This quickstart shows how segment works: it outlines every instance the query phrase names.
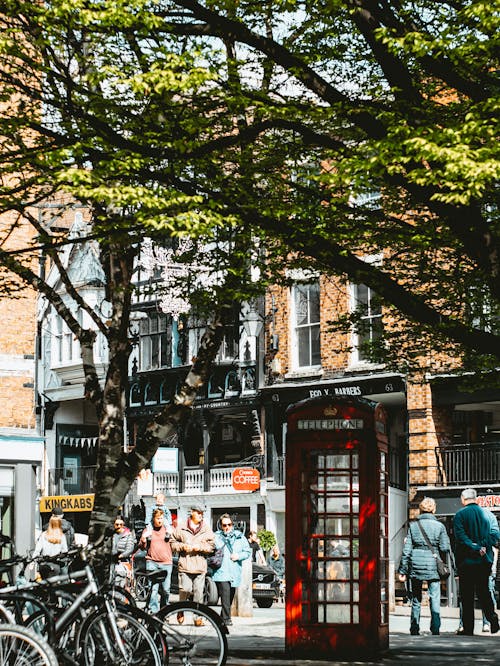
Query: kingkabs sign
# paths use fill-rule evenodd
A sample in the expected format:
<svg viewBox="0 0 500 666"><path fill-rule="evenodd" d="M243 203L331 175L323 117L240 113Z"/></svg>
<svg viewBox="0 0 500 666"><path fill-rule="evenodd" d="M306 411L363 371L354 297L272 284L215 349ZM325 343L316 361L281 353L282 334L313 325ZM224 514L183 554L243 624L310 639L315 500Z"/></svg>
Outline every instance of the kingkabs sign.
<svg viewBox="0 0 500 666"><path fill-rule="evenodd" d="M63 512L77 512L92 511L94 502L94 494L87 494L83 495L51 496L44 496L40 498L40 512L45 513L51 512L56 507L60 507Z"/></svg>
<svg viewBox="0 0 500 666"><path fill-rule="evenodd" d="M260 474L258 470L254 468L236 468L232 473L232 485L235 490L242 491L254 491L259 489L260 485Z"/></svg>

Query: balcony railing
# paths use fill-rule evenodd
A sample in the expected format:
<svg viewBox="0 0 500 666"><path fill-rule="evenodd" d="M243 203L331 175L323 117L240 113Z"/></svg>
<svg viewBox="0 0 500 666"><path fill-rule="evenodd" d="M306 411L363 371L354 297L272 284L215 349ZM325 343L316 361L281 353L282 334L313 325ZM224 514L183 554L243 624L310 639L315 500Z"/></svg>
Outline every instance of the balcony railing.
<svg viewBox="0 0 500 666"><path fill-rule="evenodd" d="M201 467L188 467L184 469L181 492L179 473L154 473L154 492L164 491L167 495L214 493L224 493L232 490L232 473L236 467L255 467L263 475L264 456L256 455L243 460L232 463L213 466L208 472L208 478L205 478L205 470ZM70 495L91 493L94 491L95 467L78 468L56 468L49 471L49 485L47 495Z"/></svg>
<svg viewBox="0 0 500 666"><path fill-rule="evenodd" d="M471 484L469 485L497 483L500 478L500 442L492 442L490 443L475 443L436 448L436 455L439 484L445 486Z"/></svg>

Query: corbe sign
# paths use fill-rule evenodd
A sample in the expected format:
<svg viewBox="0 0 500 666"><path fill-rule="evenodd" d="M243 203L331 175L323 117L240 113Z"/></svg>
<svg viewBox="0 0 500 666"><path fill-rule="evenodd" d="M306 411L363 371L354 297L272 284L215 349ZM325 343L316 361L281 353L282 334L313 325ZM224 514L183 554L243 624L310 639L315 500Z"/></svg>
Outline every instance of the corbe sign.
<svg viewBox="0 0 500 666"><path fill-rule="evenodd" d="M254 468L236 468L232 473L232 485L235 490L240 491L254 491L259 489L260 485L260 474L258 470Z"/></svg>

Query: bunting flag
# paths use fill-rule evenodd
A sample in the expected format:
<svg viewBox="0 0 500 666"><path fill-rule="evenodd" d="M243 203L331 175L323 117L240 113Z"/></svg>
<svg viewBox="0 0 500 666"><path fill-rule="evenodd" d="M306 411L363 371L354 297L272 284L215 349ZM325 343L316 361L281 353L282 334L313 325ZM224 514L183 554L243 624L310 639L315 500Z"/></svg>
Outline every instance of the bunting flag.
<svg viewBox="0 0 500 666"><path fill-rule="evenodd" d="M98 442L98 437L79 437L69 436L63 435L58 437L58 442L60 445L67 446L75 448L89 448L96 447Z"/></svg>

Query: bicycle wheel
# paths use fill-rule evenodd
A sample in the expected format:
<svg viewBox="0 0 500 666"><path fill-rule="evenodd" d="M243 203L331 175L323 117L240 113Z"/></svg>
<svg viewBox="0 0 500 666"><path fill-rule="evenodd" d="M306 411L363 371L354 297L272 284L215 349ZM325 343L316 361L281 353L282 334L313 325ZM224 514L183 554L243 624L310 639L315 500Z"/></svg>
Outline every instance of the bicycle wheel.
<svg viewBox="0 0 500 666"><path fill-rule="evenodd" d="M150 584L149 579L141 574L136 572L134 582L134 590L133 592L137 601L141 602L145 602L147 600L150 588Z"/></svg>
<svg viewBox="0 0 500 666"><path fill-rule="evenodd" d="M98 611L87 618L81 627L77 641L80 661L84 666L104 665L129 666L164 666L164 662L153 638L143 623L133 617L129 612L118 609L113 611L118 637L116 637L108 615L106 611Z"/></svg>
<svg viewBox="0 0 500 666"><path fill-rule="evenodd" d="M194 602L185 601L170 604L162 608L155 616L163 622L163 630L167 639L170 666L224 666L227 656L227 645L226 630L222 624L219 616L211 609L205 605Z"/></svg>
<svg viewBox="0 0 500 666"><path fill-rule="evenodd" d="M58 661L55 654L48 644L33 632L25 627L17 625L2 625L0 628L0 664L3 666L58 666Z"/></svg>

